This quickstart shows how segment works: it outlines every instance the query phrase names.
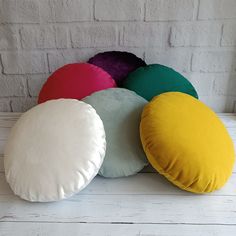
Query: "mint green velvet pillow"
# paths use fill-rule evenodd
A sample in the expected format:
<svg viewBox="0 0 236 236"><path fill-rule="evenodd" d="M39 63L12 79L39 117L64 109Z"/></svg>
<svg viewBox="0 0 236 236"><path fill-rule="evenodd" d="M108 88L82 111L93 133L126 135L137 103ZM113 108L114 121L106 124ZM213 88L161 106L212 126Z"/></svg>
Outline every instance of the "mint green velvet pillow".
<svg viewBox="0 0 236 236"><path fill-rule="evenodd" d="M147 160L141 145L139 131L139 127L141 119L141 115L143 108L147 103L146 100L135 93L126 89L117 88L100 91L95 93L90 96L86 97L83 101L93 106L103 121L106 134L107 146L105 158L99 173L101 176L113 178L116 177L121 177L133 175L140 171L143 167L147 165Z"/></svg>
<svg viewBox="0 0 236 236"><path fill-rule="evenodd" d="M123 87L136 92L136 93L144 98L149 101L154 97L163 93L168 92L180 92L188 94L198 99L198 95L192 84L183 76L179 73L172 69L166 66L158 64L155 64L141 67L128 75L128 76L123 82L122 87Z"/></svg>

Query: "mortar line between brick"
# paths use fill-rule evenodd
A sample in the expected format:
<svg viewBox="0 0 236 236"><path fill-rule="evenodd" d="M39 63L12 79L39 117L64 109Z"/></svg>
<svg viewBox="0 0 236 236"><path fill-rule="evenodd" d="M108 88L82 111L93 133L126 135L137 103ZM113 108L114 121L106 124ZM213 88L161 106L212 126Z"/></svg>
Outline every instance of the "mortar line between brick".
<svg viewBox="0 0 236 236"><path fill-rule="evenodd" d="M77 47L53 48L35 48L23 49L19 49L15 50L15 49L4 50L0 50L0 54L3 53L18 53L16 52L23 53L33 53L42 52L47 53L60 52L74 50L87 50L95 48L93 47L85 46L83 47ZM206 51L219 51L226 52L224 51L230 52L235 51L236 47L236 46L223 46L219 47L219 45L215 46L180 46L170 47L170 49L176 49L178 50L186 48L190 50L196 50L197 52ZM117 45L119 46L131 48L143 48L148 49L148 46L133 46ZM111 46L105 47L107 46L103 46L99 48L111 48ZM153 48L158 50L159 48L159 46L153 46ZM121 40L123 40L122 34L121 36Z"/></svg>
<svg viewBox="0 0 236 236"><path fill-rule="evenodd" d="M190 61L190 69L189 67L190 72L194 72L193 69L193 59L194 53L192 51Z"/></svg>
<svg viewBox="0 0 236 236"><path fill-rule="evenodd" d="M222 23L221 30L220 35L221 33L220 38L219 46L222 47L223 47L222 42L223 37L224 23Z"/></svg>
<svg viewBox="0 0 236 236"><path fill-rule="evenodd" d="M75 21L71 20L73 21L69 21L56 22L58 21L52 22L44 22L40 24L41 23L0 23L0 27L2 24L2 26L6 25L7 26L31 26L31 25L36 27L37 26L44 26L48 25L48 26L52 25L67 26L74 25L75 23L83 25L89 24L100 23L115 23L113 22L120 23L130 23L134 22L141 23L145 21L141 20L134 20L136 21L128 20L109 20L97 21L85 20ZM144 22L153 23L178 23L191 22L194 20L149 20ZM219 22L219 23L223 21L228 22L235 22L235 18L224 18L220 19L197 19L197 21L204 22Z"/></svg>
<svg viewBox="0 0 236 236"><path fill-rule="evenodd" d="M92 19L93 17L93 21L96 21L95 12L95 3L96 5L95 0L93 0L92 4L93 4L92 8L92 12L93 16Z"/></svg>
<svg viewBox="0 0 236 236"><path fill-rule="evenodd" d="M9 98L10 99L9 104L11 113L12 112L13 112L12 104L12 100L13 99Z"/></svg>
<svg viewBox="0 0 236 236"><path fill-rule="evenodd" d="M145 23L146 19L146 12L147 4L147 0L144 1L143 10L143 20Z"/></svg>
<svg viewBox="0 0 236 236"><path fill-rule="evenodd" d="M121 40L122 34L122 27L119 27L118 30L118 45L119 47L122 46L122 38Z"/></svg>
<svg viewBox="0 0 236 236"><path fill-rule="evenodd" d="M26 94L27 92L26 96L28 97L32 97L29 91L29 78L27 75L26 82Z"/></svg>
<svg viewBox="0 0 236 236"><path fill-rule="evenodd" d="M46 54L47 68L50 75L51 68L50 70L49 56L49 53L46 53Z"/></svg>
<svg viewBox="0 0 236 236"><path fill-rule="evenodd" d="M2 55L0 53L0 62L1 70L1 74L4 75L4 68L2 59Z"/></svg>
<svg viewBox="0 0 236 236"><path fill-rule="evenodd" d="M19 36L20 44L19 42L20 48L18 49L23 50L23 39L21 29L22 26L21 25L18 29Z"/></svg>
<svg viewBox="0 0 236 236"><path fill-rule="evenodd" d="M196 13L195 18L195 20L199 20L199 16L200 4L201 4L200 1L202 0L197 0L197 5L195 15Z"/></svg>

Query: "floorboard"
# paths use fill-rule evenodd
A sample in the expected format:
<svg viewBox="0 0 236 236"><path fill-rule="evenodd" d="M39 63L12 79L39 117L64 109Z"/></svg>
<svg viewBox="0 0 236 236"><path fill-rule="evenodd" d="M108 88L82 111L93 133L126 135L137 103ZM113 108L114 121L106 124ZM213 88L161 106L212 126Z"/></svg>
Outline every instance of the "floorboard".
<svg viewBox="0 0 236 236"><path fill-rule="evenodd" d="M231 236L235 235L236 229L236 225L197 225L175 224L102 224L80 223L33 223L17 222L19 223L11 222L2 222L0 225L1 232L0 235L16 236L30 236L34 235L41 236L49 236L53 235L60 236L73 236L77 235L86 236L94 236L92 235L101 236L124 236L128 235L145 236L199 236L203 235L214 236Z"/></svg>
<svg viewBox="0 0 236 236"><path fill-rule="evenodd" d="M109 235L116 236L125 235L154 236L158 235L167 236L185 236L189 235L193 236L202 235L218 236L223 235L231 236L236 235L236 167L234 169L233 174L226 185L222 189L206 195L198 195L186 192L179 189L170 183L163 177L150 167L146 167L142 172L132 177L113 179L108 179L98 176L93 180L89 186L80 193L66 200L54 203L32 203L22 200L13 194L5 179L3 161L3 152L5 144L11 128L17 120L21 114L19 113L0 113L0 236L6 235L13 236L37 235L42 236L83 235L92 236ZM223 114L222 112L219 116L224 123L236 145L236 114Z"/></svg>

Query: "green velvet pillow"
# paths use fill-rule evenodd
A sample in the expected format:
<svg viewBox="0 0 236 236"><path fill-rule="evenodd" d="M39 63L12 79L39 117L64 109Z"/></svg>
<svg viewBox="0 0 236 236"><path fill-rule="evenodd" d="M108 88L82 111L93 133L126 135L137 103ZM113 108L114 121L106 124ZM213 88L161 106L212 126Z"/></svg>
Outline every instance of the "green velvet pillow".
<svg viewBox="0 0 236 236"><path fill-rule="evenodd" d="M107 144L105 158L100 170L99 174L103 176L112 178L117 177L121 177L133 175L140 171L143 167L147 165L147 160L144 152L142 146L139 133L139 127L141 119L141 114L144 107L147 103L146 100L130 90L119 88L114 88L101 91L94 93L90 96L86 97L83 101L93 106L102 119L105 128Z"/></svg>
<svg viewBox="0 0 236 236"><path fill-rule="evenodd" d="M188 94L198 99L198 95L192 84L183 76L181 74L170 68L159 64L155 64L141 67L128 75L128 76L124 81L122 87L129 89L135 92L149 101L154 97L160 94L167 92L180 92Z"/></svg>

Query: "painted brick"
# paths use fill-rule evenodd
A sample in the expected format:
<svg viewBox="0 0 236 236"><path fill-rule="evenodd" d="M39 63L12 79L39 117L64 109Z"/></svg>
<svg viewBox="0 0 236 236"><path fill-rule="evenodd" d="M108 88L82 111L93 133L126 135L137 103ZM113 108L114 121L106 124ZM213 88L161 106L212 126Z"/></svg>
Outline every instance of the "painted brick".
<svg viewBox="0 0 236 236"><path fill-rule="evenodd" d="M13 112L24 112L37 105L37 98L35 97L19 97L15 98L11 98L11 108Z"/></svg>
<svg viewBox="0 0 236 236"><path fill-rule="evenodd" d="M171 45L176 47L181 46L216 46L220 44L221 30L222 25L218 23L208 23L202 22L194 23L189 23L177 24L173 26L172 25L171 32L170 43Z"/></svg>
<svg viewBox="0 0 236 236"><path fill-rule="evenodd" d="M45 53L41 52L4 52L6 53L2 53L2 56L3 70L5 74L24 74L39 73L43 73L48 72L47 64L46 61L46 57Z"/></svg>
<svg viewBox="0 0 236 236"><path fill-rule="evenodd" d="M153 64L157 63L165 65L170 67L180 72L187 71L191 70L190 69L191 56L191 52L187 50L175 50L155 51L149 51L149 50L145 52L145 60L147 64Z"/></svg>
<svg viewBox="0 0 236 236"><path fill-rule="evenodd" d="M168 38L170 30L170 28L167 24L163 23L151 24L146 23L142 24L129 24L124 26L123 39L121 43L121 44L125 46L136 47L165 47L168 43Z"/></svg>
<svg viewBox="0 0 236 236"><path fill-rule="evenodd" d="M107 25L94 24L90 25L74 27L71 29L72 45L74 48L79 47L103 47L116 46L118 42L118 31L117 27L112 25Z"/></svg>
<svg viewBox="0 0 236 236"><path fill-rule="evenodd" d="M11 112L10 99L8 98L0 98L0 111L3 112Z"/></svg>
<svg viewBox="0 0 236 236"><path fill-rule="evenodd" d="M215 77L217 74L201 73L192 73L188 75L188 78L193 85L197 91L199 96L202 97L209 96L212 94L213 86L214 81Z"/></svg>
<svg viewBox="0 0 236 236"><path fill-rule="evenodd" d="M142 0L96 0L95 3L95 16L96 20L103 21L130 21L141 20L143 17L143 8L144 4Z"/></svg>
<svg viewBox="0 0 236 236"><path fill-rule="evenodd" d="M217 76L215 76L215 77L213 89L213 94L215 95L232 96L236 96L236 74L221 74Z"/></svg>
<svg viewBox="0 0 236 236"><path fill-rule="evenodd" d="M50 72L54 72L57 69L61 67L66 64L75 63L81 61L81 53L79 52L67 51L65 52L54 52L48 53L49 69Z"/></svg>
<svg viewBox="0 0 236 236"><path fill-rule="evenodd" d="M228 96L213 96L209 98L208 106L216 112L232 112L234 107L234 103L236 99L236 97Z"/></svg>
<svg viewBox="0 0 236 236"><path fill-rule="evenodd" d="M71 22L84 21L88 21L92 20L93 14L93 0L43 0L41 3L41 13L42 21L53 22Z"/></svg>
<svg viewBox="0 0 236 236"><path fill-rule="evenodd" d="M234 98L233 107L233 112L236 113L236 97ZM230 112L232 112L231 110Z"/></svg>
<svg viewBox="0 0 236 236"><path fill-rule="evenodd" d="M3 75L2 73L3 73L2 61L2 57L0 53L0 80Z"/></svg>
<svg viewBox="0 0 236 236"><path fill-rule="evenodd" d="M83 62L86 61L97 52L95 49L88 49L83 50L79 49L74 49L72 50L65 50L54 52L52 52L48 53L48 57L49 65L50 72L53 72L57 69L66 64L73 63Z"/></svg>
<svg viewBox="0 0 236 236"><path fill-rule="evenodd" d="M233 22L229 23L225 23L223 27L223 32L221 44L223 46L236 46L236 22Z"/></svg>
<svg viewBox="0 0 236 236"><path fill-rule="evenodd" d="M39 8L39 1L37 0L0 0L0 22L5 23L37 23L40 21Z"/></svg>
<svg viewBox="0 0 236 236"><path fill-rule="evenodd" d="M193 19L194 9L195 3L194 5L194 0L147 0L146 7L146 13L145 20L148 21L158 21L185 20L189 20Z"/></svg>
<svg viewBox="0 0 236 236"><path fill-rule="evenodd" d="M41 89L43 85L49 76L48 74L45 74L41 75L32 75L28 76L28 81L29 95L33 97L37 97L38 96Z"/></svg>
<svg viewBox="0 0 236 236"><path fill-rule="evenodd" d="M4 77L0 79L0 97L17 96L25 96L27 95L27 91L26 78L25 80L24 76L20 76L16 75L18 76L4 76Z"/></svg>
<svg viewBox="0 0 236 236"><path fill-rule="evenodd" d="M55 35L56 43L56 47L59 48L66 48L71 47L71 43L70 39L69 30L67 26L54 26Z"/></svg>
<svg viewBox="0 0 236 236"><path fill-rule="evenodd" d="M67 28L58 26L40 26L42 27L36 26L23 26L20 31L22 47L25 49L36 49L57 48L63 48L68 46L69 38L69 36Z"/></svg>
<svg viewBox="0 0 236 236"><path fill-rule="evenodd" d="M18 33L16 29L15 28L8 25L4 25L0 26L0 50L15 49L19 48L18 47Z"/></svg>
<svg viewBox="0 0 236 236"><path fill-rule="evenodd" d="M198 19L219 19L236 18L236 1L234 0L200 0L199 13Z"/></svg>
<svg viewBox="0 0 236 236"><path fill-rule="evenodd" d="M21 36L21 40L22 46L24 49L45 48L55 48L56 46L55 39L55 35L53 27L49 27L29 26L23 26L20 31Z"/></svg>
<svg viewBox="0 0 236 236"><path fill-rule="evenodd" d="M206 104L207 106L216 112L232 112L233 110L234 105L234 101L236 101L236 97L228 96L200 96L199 100Z"/></svg>
<svg viewBox="0 0 236 236"><path fill-rule="evenodd" d="M212 52L197 52L193 54L192 65L192 70L194 71L209 72L225 72L236 71L236 53L231 51L214 51Z"/></svg>

